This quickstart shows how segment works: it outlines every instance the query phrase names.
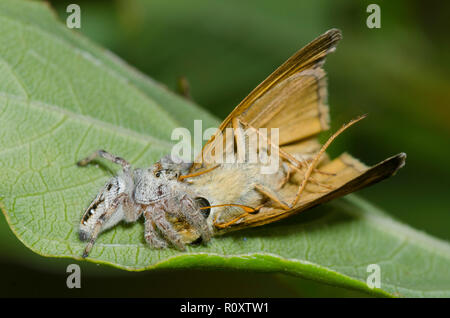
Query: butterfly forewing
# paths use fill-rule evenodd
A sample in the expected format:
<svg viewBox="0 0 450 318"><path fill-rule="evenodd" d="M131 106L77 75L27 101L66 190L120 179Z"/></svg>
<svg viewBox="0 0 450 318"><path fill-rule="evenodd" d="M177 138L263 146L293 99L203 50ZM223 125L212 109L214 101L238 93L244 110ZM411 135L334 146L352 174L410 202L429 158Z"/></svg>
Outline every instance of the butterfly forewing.
<svg viewBox="0 0 450 318"><path fill-rule="evenodd" d="M205 145L201 154L190 171L209 168L218 164L213 159L218 146L226 150L234 147L230 146L236 137L225 133L226 128L235 128L236 122L245 124L247 128L279 128L279 146L281 151L303 162L304 166L293 171L287 183L279 191L279 195L287 202L291 202L295 197L304 176L305 169L313 156L318 153L321 147L317 137L319 133L329 128L329 115L327 103L326 76L322 66L328 53L334 51L336 44L342 37L339 30L332 29L316 39L293 55L258 86L238 105L222 123L217 132ZM382 180L395 173L404 164L405 154L400 154L390 158L372 167L368 167L348 154L344 154L330 161L325 153L310 177L315 182L309 182L297 203L290 209L275 208L270 200L257 213L249 214L243 212L241 219L217 230L216 235L232 230L269 223L362 188ZM210 159L202 162L200 158Z"/></svg>

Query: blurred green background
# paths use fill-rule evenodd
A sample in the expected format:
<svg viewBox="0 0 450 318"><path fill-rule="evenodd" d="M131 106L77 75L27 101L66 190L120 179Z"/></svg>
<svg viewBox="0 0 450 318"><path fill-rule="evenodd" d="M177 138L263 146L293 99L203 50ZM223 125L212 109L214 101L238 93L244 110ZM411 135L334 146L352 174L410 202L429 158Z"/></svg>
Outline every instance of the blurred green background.
<svg viewBox="0 0 450 318"><path fill-rule="evenodd" d="M231 0L223 1L201 0L136 0L90 1L49 1L62 21L67 17L66 6L75 2L81 6L81 29L77 31L111 51L147 75L175 91L178 77L183 76L189 81L193 100L221 119L262 80L297 50L330 28L341 28L344 37L335 53L329 56L325 68L328 74L329 98L333 130L357 115L368 113L369 117L335 142L329 152L336 155L346 150L369 165L402 151L408 153L407 163L397 176L358 193L386 211L396 219L444 240L450 241L450 210L449 206L450 170L448 163L450 155L450 43L448 39L450 4L442 1L377 1L381 8L381 29L369 29L366 25L368 1ZM197 296L286 297L311 296L365 296L363 294L279 274L187 270L128 273L108 267L82 263L82 289L67 290L65 268L72 260L48 259L34 254L21 244L7 227L4 217L0 217L0 239L1 243L0 270L9 274L2 277L0 296L128 296L193 297Z"/></svg>

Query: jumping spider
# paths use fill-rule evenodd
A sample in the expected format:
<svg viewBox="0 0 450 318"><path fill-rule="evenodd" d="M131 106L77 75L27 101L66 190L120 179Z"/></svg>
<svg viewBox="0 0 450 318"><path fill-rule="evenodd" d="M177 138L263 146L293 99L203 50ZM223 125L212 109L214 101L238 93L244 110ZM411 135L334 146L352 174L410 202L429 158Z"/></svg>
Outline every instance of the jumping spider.
<svg viewBox="0 0 450 318"><path fill-rule="evenodd" d="M152 248L165 248L170 243L180 250L185 250L185 245L175 225L177 220L186 223L197 231L203 242L209 241L212 235L205 217L205 210L200 209L208 204L202 199L190 194L185 183L178 182L178 177L189 170L190 164L182 163L175 163L170 156L164 157L147 169L133 169L127 161L102 150L98 150L90 156L78 162L78 166L84 166L96 158L100 157L122 166L122 172L108 181L87 209L82 218L79 233L80 240L88 242L82 257L87 257L97 238L100 233L122 221L129 222L136 222L143 214L145 219L145 240Z"/></svg>

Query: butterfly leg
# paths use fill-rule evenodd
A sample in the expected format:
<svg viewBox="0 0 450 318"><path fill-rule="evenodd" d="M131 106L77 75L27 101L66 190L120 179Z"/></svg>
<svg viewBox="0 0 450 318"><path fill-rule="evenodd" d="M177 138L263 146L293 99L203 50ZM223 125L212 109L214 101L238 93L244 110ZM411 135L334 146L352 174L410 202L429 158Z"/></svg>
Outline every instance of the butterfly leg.
<svg viewBox="0 0 450 318"><path fill-rule="evenodd" d="M260 137L265 139L269 147L279 152L280 157L287 161L290 166L297 170L302 172L302 168L303 169L307 167L306 160L302 162L289 153L279 148L279 146L272 143L269 137L262 135L256 128L245 122L237 118L234 118L233 121L236 121L239 125L236 124L237 127L241 127L243 126L251 129L255 131ZM324 187L330 189L330 186L324 184L318 181L313 178L310 178L311 183L313 183L319 186ZM335 175L330 173L319 171L321 170L314 169L314 172L327 175ZM237 149L239 152L239 144L237 144ZM245 151L244 147L241 151Z"/></svg>
<svg viewBox="0 0 450 318"><path fill-rule="evenodd" d="M232 206L240 207L244 212L244 213L233 219L227 222L221 223L217 223L215 218L213 221L214 226L218 228L226 228L242 219L244 217L250 214L256 213L265 205L263 204L255 208L247 206L238 204L220 204L222 205L210 206L209 208L215 207ZM271 200L278 204L282 209L287 210L291 208L277 193L277 192L268 187L261 184L256 184L255 187L256 190Z"/></svg>
<svg viewBox="0 0 450 318"><path fill-rule="evenodd" d="M217 214L213 221L214 226L220 229L225 228L237 222L247 215L250 214L256 213L265 205L261 205L255 208L250 207L248 206L237 204L222 204L220 205L216 205L208 207L210 208L217 207L232 206L239 207L243 209L244 213L233 219L227 222L221 223L217 223Z"/></svg>
<svg viewBox="0 0 450 318"><path fill-rule="evenodd" d="M281 207L286 210L290 209L290 206L278 195L276 191L273 190L268 187L261 184L257 184L255 187L257 191L258 191L265 196L271 200L275 202Z"/></svg>
<svg viewBox="0 0 450 318"><path fill-rule="evenodd" d="M330 191L328 190L332 190L335 188L322 182L320 182L315 179L311 177L309 181L313 184L328 189L326 190L320 190L315 192L321 192L325 193ZM293 170L301 174L304 173L303 171L296 166L292 164L289 162L287 162L287 165Z"/></svg>
<svg viewBox="0 0 450 318"><path fill-rule="evenodd" d="M277 185L277 190L278 190L282 189L285 184L289 182L290 179L292 174L292 170L289 165L288 165L285 163L283 163L282 166L283 171L285 175L279 183L278 187Z"/></svg>
<svg viewBox="0 0 450 318"><path fill-rule="evenodd" d="M294 199L290 204L291 207L294 207L297 203L301 195L305 188L307 183L310 178L312 173L320 158L332 142L344 131L348 128L361 120L367 116L363 115L355 119L344 125L328 139L326 143L325 143L309 165L307 171L305 172L303 180L300 186Z"/></svg>

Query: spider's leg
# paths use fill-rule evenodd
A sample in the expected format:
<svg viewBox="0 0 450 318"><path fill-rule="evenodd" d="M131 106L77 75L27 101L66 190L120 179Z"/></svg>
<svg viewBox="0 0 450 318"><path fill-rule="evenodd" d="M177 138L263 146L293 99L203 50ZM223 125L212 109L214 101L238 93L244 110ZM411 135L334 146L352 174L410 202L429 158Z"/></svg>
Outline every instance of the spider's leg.
<svg viewBox="0 0 450 318"><path fill-rule="evenodd" d="M156 229L156 226L152 220L152 219L151 215L153 210L149 208L144 212L145 224L145 232L144 237L146 241L150 246L154 248L161 249L165 248L169 245L168 244L160 235Z"/></svg>
<svg viewBox="0 0 450 318"><path fill-rule="evenodd" d="M118 164L122 166L124 172L126 172L130 171L131 166L129 162L122 158L114 155L104 150L98 150L94 152L94 153L87 157L77 162L78 167L79 166L84 166L91 162L93 160L99 157L103 158L116 164Z"/></svg>
<svg viewBox="0 0 450 318"><path fill-rule="evenodd" d="M182 243L182 238L167 219L165 210L160 207L153 207L152 212L149 216L154 224L165 237L171 243L180 250L186 250L183 241Z"/></svg>
<svg viewBox="0 0 450 318"><path fill-rule="evenodd" d="M85 248L84 252L82 256L84 258L88 256L101 230L103 225L110 219L113 214L122 203L130 199L127 193L121 193L116 197L108 208L98 219L95 224L91 233L90 234L89 241Z"/></svg>

